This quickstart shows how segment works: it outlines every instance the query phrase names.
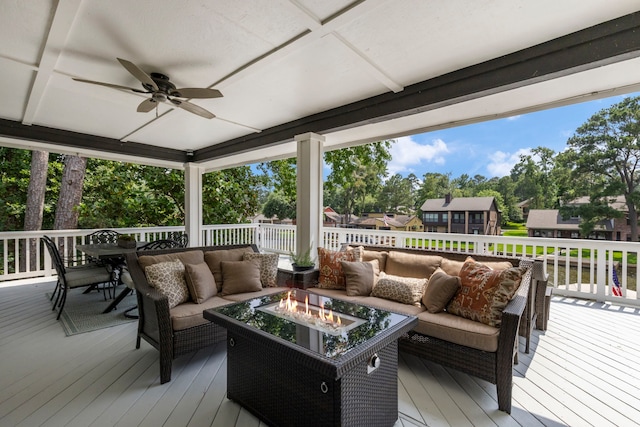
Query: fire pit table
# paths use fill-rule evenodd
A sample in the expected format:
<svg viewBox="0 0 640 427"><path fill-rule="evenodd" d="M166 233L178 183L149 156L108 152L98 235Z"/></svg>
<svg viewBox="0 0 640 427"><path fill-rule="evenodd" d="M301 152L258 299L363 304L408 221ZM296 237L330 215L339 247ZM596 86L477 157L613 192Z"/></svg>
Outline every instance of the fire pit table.
<svg viewBox="0 0 640 427"><path fill-rule="evenodd" d="M397 339L416 325L417 318L322 296L298 289L291 291L253 299L203 311L205 318L227 328L227 397L237 402L270 425L283 426L313 425L344 426L392 426L398 419L397 376Z"/></svg>

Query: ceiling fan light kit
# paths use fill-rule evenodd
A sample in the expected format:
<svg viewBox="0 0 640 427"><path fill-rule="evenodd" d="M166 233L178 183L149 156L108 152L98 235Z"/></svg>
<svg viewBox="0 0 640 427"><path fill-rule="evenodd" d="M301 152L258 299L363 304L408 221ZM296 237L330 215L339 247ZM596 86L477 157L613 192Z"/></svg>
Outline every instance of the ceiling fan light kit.
<svg viewBox="0 0 640 427"><path fill-rule="evenodd" d="M144 101L138 105L137 111L145 113L149 112L155 108L157 113L158 104L170 101L172 105L202 117L210 119L216 116L207 110L183 99L180 100L172 98L193 98L200 99L217 98L223 96L221 92L215 89L207 88L182 88L178 89L170 80L168 76L161 73L153 72L148 74L133 63L125 59L117 58L121 65L142 83L143 90L107 83L75 78L72 80L114 88L120 90L128 90L138 93L142 93L151 94L151 98Z"/></svg>

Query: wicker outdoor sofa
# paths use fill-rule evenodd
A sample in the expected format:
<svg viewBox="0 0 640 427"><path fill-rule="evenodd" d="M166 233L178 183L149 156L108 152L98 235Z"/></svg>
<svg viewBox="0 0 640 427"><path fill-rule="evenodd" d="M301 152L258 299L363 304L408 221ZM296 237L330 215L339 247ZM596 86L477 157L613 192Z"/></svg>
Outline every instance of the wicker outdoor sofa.
<svg viewBox="0 0 640 427"><path fill-rule="evenodd" d="M223 256L224 260L235 261L243 260L242 253L247 252L258 253L256 245L225 245L215 246L153 250L127 254L127 267L135 286L139 315L136 348L140 348L142 338L159 351L160 373L161 384L171 381L172 361L181 355L201 349L226 340L226 330L214 323L204 319L201 314L203 310L217 307L234 302L282 291L279 287L264 288L260 292L240 293L223 297L217 294L196 305L192 300L170 309L168 298L150 285L145 274L144 266L150 264L139 261L155 257L151 262L158 262L179 259L185 263L195 264L205 262L205 256L217 251L220 255L224 251L229 256Z"/></svg>
<svg viewBox="0 0 640 427"><path fill-rule="evenodd" d="M531 272L534 261L525 259L477 255L473 254L475 260L482 263L497 263L501 265L523 266L526 270L517 292L504 308L500 328L492 328L467 319L454 320L455 328L463 328L459 333L452 333L447 324L453 315L446 313L428 313L424 306L417 307L372 296L348 296L345 290L311 287L306 290L320 294L416 316L419 320L419 326L399 341L399 351L404 351L481 378L496 385L499 409L510 413L514 360L517 364L518 334L528 339L535 320L535 284ZM226 338L226 330L202 318L202 310L271 293L283 291L282 287L264 288L257 293L253 292L222 296L218 294L199 304L188 302L171 309L165 296L149 285L144 270L145 263L140 263L140 257L163 256L155 260L183 257L182 262L194 262L184 259L186 252L212 255L212 251L230 251L235 254L229 259L239 259L237 251L257 252L255 245L235 245L172 249L140 252L127 255L127 264L136 289L140 317L136 347L140 347L141 338L159 350L161 383L170 382L172 360L179 356L222 341ZM391 252L409 254L424 257L425 263L436 263L450 270L464 263L468 255L464 253L372 247L363 247L364 260L376 258ZM456 342L461 340L467 335L474 343ZM411 266L407 266L407 272L414 271ZM421 262L419 258L414 258L411 262Z"/></svg>
<svg viewBox="0 0 640 427"><path fill-rule="evenodd" d="M399 340L399 350L412 354L477 377L496 385L499 410L510 413L514 362L518 364L518 334L526 338L528 352L530 334L536 320L536 309L535 305L537 280L532 277L533 265L541 262L528 259L452 252L365 246L363 260L380 259L380 254L386 254L387 260L380 267L380 271L389 270L390 260L394 258L393 274L411 276L415 273L418 262L444 268L450 275L456 275L462 265L470 255L477 262L495 266L508 265L527 268L517 292L502 311L502 322L498 329L444 312L429 313L423 304L418 307L371 296L348 296L346 290L312 287L307 290L323 295L417 316L420 323L413 331ZM536 265L535 271L541 271L540 266ZM419 258L411 257L416 254Z"/></svg>

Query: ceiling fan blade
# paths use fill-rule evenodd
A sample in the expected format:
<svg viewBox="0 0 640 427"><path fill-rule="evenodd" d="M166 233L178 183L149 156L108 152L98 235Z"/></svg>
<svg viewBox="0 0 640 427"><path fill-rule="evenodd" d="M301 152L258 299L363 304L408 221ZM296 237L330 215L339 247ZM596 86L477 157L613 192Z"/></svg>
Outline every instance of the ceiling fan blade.
<svg viewBox="0 0 640 427"><path fill-rule="evenodd" d="M151 98L146 100L139 104L138 108L137 106L137 111L145 113L150 111L157 107L157 102L153 99Z"/></svg>
<svg viewBox="0 0 640 427"><path fill-rule="evenodd" d="M140 93L149 93L142 90L128 87L114 84L89 80L77 78L71 78L75 81L83 82L86 83L99 85L113 88L123 90L128 90Z"/></svg>
<svg viewBox="0 0 640 427"><path fill-rule="evenodd" d="M170 94L172 96L186 98L202 99L207 98L216 98L224 96L219 90L207 88L181 88L173 90Z"/></svg>
<svg viewBox="0 0 640 427"><path fill-rule="evenodd" d="M123 67L144 84L146 84L152 87L154 91L158 91L158 87L151 77L136 65L129 61L121 58L117 58Z"/></svg>
<svg viewBox="0 0 640 427"><path fill-rule="evenodd" d="M208 119L211 119L215 117L215 115L207 110L201 107L186 101L183 101L171 99L171 102L178 107L195 114Z"/></svg>

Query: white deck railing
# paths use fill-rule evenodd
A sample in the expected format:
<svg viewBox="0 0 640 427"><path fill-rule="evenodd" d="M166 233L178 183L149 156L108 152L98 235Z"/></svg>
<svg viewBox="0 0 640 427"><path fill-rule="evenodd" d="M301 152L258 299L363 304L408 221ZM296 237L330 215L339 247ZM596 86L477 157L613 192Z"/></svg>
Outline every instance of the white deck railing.
<svg viewBox="0 0 640 427"><path fill-rule="evenodd" d="M569 239L525 238L494 236L348 229L327 227L323 229L321 246L335 250L339 249L342 243L388 246L392 247L456 251L472 254L486 254L537 258L543 261L555 294L640 306L636 285L638 273L637 260L640 250L639 243ZM85 236L96 230L47 230L30 232L0 232L0 281L51 275L55 273L51 266L49 256L39 239L44 234L65 242L65 252L80 255L74 246L82 243ZM234 225L208 225L202 227L202 240L204 245L255 244L264 251L286 254L295 250L295 226L263 224L238 224ZM169 232L182 231L183 227L154 227L117 229L121 233L134 234L140 241L150 241L166 237ZM614 267L619 279L622 297L614 296L611 285L614 281ZM24 250L30 241L38 249L33 251Z"/></svg>

